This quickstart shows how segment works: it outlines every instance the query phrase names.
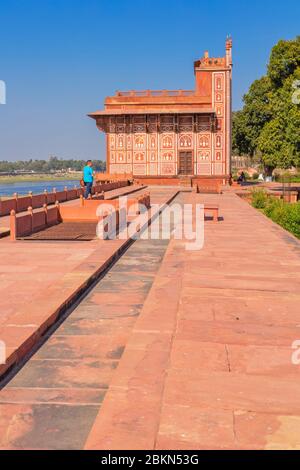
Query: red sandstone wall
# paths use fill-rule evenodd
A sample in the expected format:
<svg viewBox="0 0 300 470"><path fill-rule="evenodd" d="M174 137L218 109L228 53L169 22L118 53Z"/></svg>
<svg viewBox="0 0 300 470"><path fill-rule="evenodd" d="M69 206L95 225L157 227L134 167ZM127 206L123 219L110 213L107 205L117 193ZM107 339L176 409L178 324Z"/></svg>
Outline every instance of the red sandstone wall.
<svg viewBox="0 0 300 470"><path fill-rule="evenodd" d="M17 204L16 199L12 198L14 199L3 200L5 201L0 201L0 214L1 216L8 215L10 214L11 210L17 210Z"/></svg>
<svg viewBox="0 0 300 470"><path fill-rule="evenodd" d="M136 177L145 175L152 176L173 176L178 174L178 156L180 151L193 151L193 170L195 175L209 176L226 174L225 131L224 119L225 115L225 77L223 73L213 74L214 99L217 115L217 128L212 132L213 123L210 116L200 116L186 115L178 117L178 124L174 115L161 116L159 123L157 116L148 116L148 132L146 132L146 116L133 116L132 131L128 133L128 126L124 116L110 118L110 131L108 135L109 157L110 164L109 169L110 173L132 173Z"/></svg>

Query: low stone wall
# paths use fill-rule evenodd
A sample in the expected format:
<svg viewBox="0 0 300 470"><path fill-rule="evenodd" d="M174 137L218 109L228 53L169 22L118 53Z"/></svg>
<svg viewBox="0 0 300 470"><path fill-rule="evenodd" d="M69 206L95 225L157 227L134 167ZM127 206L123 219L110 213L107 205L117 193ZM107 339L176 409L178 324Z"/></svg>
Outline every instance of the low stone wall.
<svg viewBox="0 0 300 470"><path fill-rule="evenodd" d="M126 181L131 181L133 180L133 176L132 173L115 174L105 173L101 173L97 172L95 177L95 181L98 183L103 182L110 182L123 181L128 180Z"/></svg>
<svg viewBox="0 0 300 470"><path fill-rule="evenodd" d="M97 184L93 187L93 191L92 194L100 194L101 192L105 192L110 191L128 186L129 186L129 184L127 180L125 181L120 181L107 183L103 183Z"/></svg>
<svg viewBox="0 0 300 470"><path fill-rule="evenodd" d="M4 200L0 200L0 217L9 215L13 209L17 213L26 211L29 207L36 208L40 208L46 205L54 204L57 202L63 202L79 198L84 192L84 188L79 188L67 189L65 186L64 190L49 192L49 194L46 190L41 194L33 195L30 193L26 196L19 196L16 193L12 198ZM127 180L125 181L119 181L108 183L96 184L92 189L92 194L99 194L99 193L113 190L128 186L129 184Z"/></svg>
<svg viewBox="0 0 300 470"><path fill-rule="evenodd" d="M286 202L291 203L297 203L297 202L300 198L300 192L291 190L292 191L283 191L267 190L268 194L279 199L282 199Z"/></svg>
<svg viewBox="0 0 300 470"><path fill-rule="evenodd" d="M134 180L134 184L143 184L147 185L164 186L180 186L181 181L180 178L176 177L163 177L165 176L159 177L153 177L149 176L149 177L142 176L140 177L135 177Z"/></svg>
<svg viewBox="0 0 300 470"><path fill-rule="evenodd" d="M222 194L222 189L223 181L224 180L215 178L213 179L209 178L195 179L197 178L193 179L193 186L197 189L197 193L208 194Z"/></svg>
<svg viewBox="0 0 300 470"><path fill-rule="evenodd" d="M97 215L97 209L101 206L109 208L113 208L117 212L120 208L120 198L115 199L101 200L90 199L86 200L81 196L79 205L75 205L69 206L68 205L60 206L60 217L63 222L88 222L94 221L96 222L100 219ZM148 210L151 206L150 197L150 193L145 193L136 197L127 198L127 207L128 213L133 211L133 206L136 213L140 211L142 207L146 207Z"/></svg>
<svg viewBox="0 0 300 470"><path fill-rule="evenodd" d="M59 209L59 205L58 202L55 206L49 207L45 206L41 209L34 211L32 207L29 207L27 213L18 215L14 210L11 211L10 218L10 238L13 242L18 238L24 237L53 225L60 223L61 219Z"/></svg>

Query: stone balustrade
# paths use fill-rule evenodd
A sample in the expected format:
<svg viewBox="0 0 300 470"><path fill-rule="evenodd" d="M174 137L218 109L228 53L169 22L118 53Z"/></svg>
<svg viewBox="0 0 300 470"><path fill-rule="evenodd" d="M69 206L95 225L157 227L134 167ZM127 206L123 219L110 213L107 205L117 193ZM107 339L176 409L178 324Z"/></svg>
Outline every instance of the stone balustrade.
<svg viewBox="0 0 300 470"><path fill-rule="evenodd" d="M150 199L150 194L148 192L135 197L127 198L125 207L122 207L121 199L103 200L84 200L82 194L80 204L76 205L60 205L58 200L54 206L48 206L44 203L43 208L34 209L31 205L27 210L18 215L14 209L10 212L10 237L12 241L28 236L56 224L68 222L93 222L98 223L103 221L103 239L107 238L108 232L109 220L105 221L107 216L113 217L117 217L117 227L119 227L120 210L127 210L127 220L131 219L136 216L144 210L148 210L151 206ZM103 211L99 210L103 206Z"/></svg>
<svg viewBox="0 0 300 470"><path fill-rule="evenodd" d="M24 237L38 231L57 224L61 221L59 209L59 203L57 202L54 206L48 207L45 203L42 209L35 210L31 207L28 207L28 210L24 213L18 215L13 209L10 214L10 238L13 242L18 238Z"/></svg>
<svg viewBox="0 0 300 470"><path fill-rule="evenodd" d="M54 204L58 201L60 203L79 198L84 192L84 188L79 188L75 187L70 190L66 187L62 190L58 191L54 188L52 192L44 191L44 193L34 195L30 192L27 196L19 196L16 192L12 198L2 200L0 199L0 217L9 215L13 209L16 213L25 212L30 206L34 209L43 207L45 204L48 205ZM118 181L107 183L98 183L92 187L92 194L96 194L117 189L128 185L128 180L124 181Z"/></svg>

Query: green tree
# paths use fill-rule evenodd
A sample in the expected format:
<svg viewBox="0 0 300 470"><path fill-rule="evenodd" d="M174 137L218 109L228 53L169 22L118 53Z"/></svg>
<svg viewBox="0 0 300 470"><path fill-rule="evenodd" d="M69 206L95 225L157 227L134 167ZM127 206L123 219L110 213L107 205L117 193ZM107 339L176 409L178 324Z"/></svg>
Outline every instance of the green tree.
<svg viewBox="0 0 300 470"><path fill-rule="evenodd" d="M275 87L281 87L286 79L292 75L300 65L300 35L293 40L286 41L280 40L277 45L274 46L272 50L268 67L268 75L270 79Z"/></svg>
<svg viewBox="0 0 300 470"><path fill-rule="evenodd" d="M247 153L252 156L256 154L260 155L262 162L265 166L267 173L271 173L275 167L286 168L293 166L300 167L300 105L293 100L296 85L300 82L300 36L290 41L280 41L272 50L268 67L267 75L256 81L252 84L248 92L244 97L244 108L237 113L233 121L233 140L234 148L241 154Z"/></svg>

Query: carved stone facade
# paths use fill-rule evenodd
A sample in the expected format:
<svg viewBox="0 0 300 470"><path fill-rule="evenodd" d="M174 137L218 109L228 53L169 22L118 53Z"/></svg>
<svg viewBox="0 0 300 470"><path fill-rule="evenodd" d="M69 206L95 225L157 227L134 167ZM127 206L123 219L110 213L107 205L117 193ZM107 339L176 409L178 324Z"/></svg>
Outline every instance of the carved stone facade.
<svg viewBox="0 0 300 470"><path fill-rule="evenodd" d="M107 135L107 169L109 173L116 174L127 173L135 176L168 177L184 174L207 177L227 177L230 172L231 140L231 40L226 41L226 58L210 59L207 53L204 58L194 64L196 80L195 91L178 90L174 91L117 92L115 96L106 98L105 110L90 114L96 121L97 127Z"/></svg>

